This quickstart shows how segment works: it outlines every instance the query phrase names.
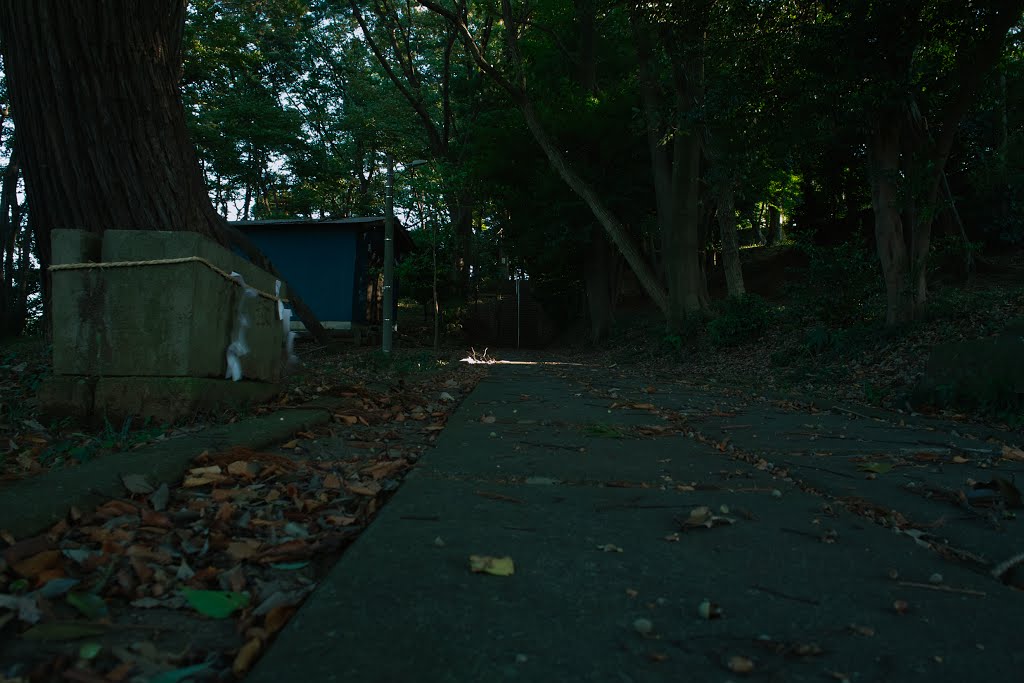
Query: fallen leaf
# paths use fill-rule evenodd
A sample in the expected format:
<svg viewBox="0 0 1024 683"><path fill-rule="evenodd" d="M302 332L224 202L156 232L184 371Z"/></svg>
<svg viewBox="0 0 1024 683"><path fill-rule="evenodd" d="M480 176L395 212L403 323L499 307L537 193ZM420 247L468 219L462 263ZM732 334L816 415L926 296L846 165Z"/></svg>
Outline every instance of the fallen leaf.
<svg viewBox="0 0 1024 683"><path fill-rule="evenodd" d="M349 492L372 497L377 495L381 489L381 485L375 481L365 482L367 483L350 484L346 483L345 487Z"/></svg>
<svg viewBox="0 0 1024 683"><path fill-rule="evenodd" d="M235 675L239 677L243 676L252 666L259 656L262 649L262 641L256 637L246 642L239 651L235 658L232 666L232 670Z"/></svg>
<svg viewBox="0 0 1024 683"><path fill-rule="evenodd" d="M614 544L608 543L607 544L599 545L596 548L605 552L610 552L623 553L624 551L622 548Z"/></svg>
<svg viewBox="0 0 1024 683"><path fill-rule="evenodd" d="M681 521L677 520L683 530L697 528L701 527L710 528L717 526L734 524L736 520L729 517L714 515L708 506L700 506L691 510L688 517Z"/></svg>
<svg viewBox="0 0 1024 683"><path fill-rule="evenodd" d="M122 475L122 482L127 490L132 493L148 495L154 491L153 487L147 480L145 475L137 473Z"/></svg>
<svg viewBox="0 0 1024 683"><path fill-rule="evenodd" d="M893 469L893 463L875 462L863 463L858 466L858 470L878 474L885 474Z"/></svg>
<svg viewBox="0 0 1024 683"><path fill-rule="evenodd" d="M196 678L196 675L204 672L210 669L214 663L214 659L206 662L159 674L149 679L149 683L182 683L186 680Z"/></svg>
<svg viewBox="0 0 1024 683"><path fill-rule="evenodd" d="M253 557L259 550L261 545L260 541L253 539L246 539L244 540L238 540L230 542L227 546L226 551L231 558L235 561L240 561Z"/></svg>
<svg viewBox="0 0 1024 683"><path fill-rule="evenodd" d="M169 502L169 488L166 483L161 483L159 487L153 493L150 497L150 502L154 510L159 511L165 510L168 502Z"/></svg>
<svg viewBox="0 0 1024 683"><path fill-rule="evenodd" d="M11 567L16 573L25 578L34 578L39 576L46 571L59 567L61 559L61 552L58 550L48 550L34 555L12 564Z"/></svg>
<svg viewBox="0 0 1024 683"><path fill-rule="evenodd" d="M357 518L355 516L347 515L325 515L322 519L330 524L338 526L349 526L357 522Z"/></svg>
<svg viewBox="0 0 1024 683"><path fill-rule="evenodd" d="M342 485L340 478L335 473L329 473L324 477L323 484L323 488L334 490L340 490Z"/></svg>
<svg viewBox="0 0 1024 683"><path fill-rule="evenodd" d="M186 488L193 488L200 487L222 482L227 479L226 475L211 473L201 475L185 477L183 481L182 486Z"/></svg>
<svg viewBox="0 0 1024 683"><path fill-rule="evenodd" d="M512 558L507 556L501 557L471 555L469 559L471 571L475 573L485 573L498 576L509 576L514 574L514 563Z"/></svg>
<svg viewBox="0 0 1024 683"><path fill-rule="evenodd" d="M93 593L71 592L67 594L66 601L88 619L94 620L104 617L108 614L108 609L104 600L99 596Z"/></svg>
<svg viewBox="0 0 1024 683"><path fill-rule="evenodd" d="M182 590L182 594L190 605L197 611L206 616L219 619L226 618L239 609L248 605L250 597L246 594L226 591L196 590L187 588Z"/></svg>
<svg viewBox="0 0 1024 683"><path fill-rule="evenodd" d="M281 445L281 448L287 450L292 450L298 447L300 441L293 439Z"/></svg>
<svg viewBox="0 0 1024 683"><path fill-rule="evenodd" d="M1024 450L1012 446L1004 445L1002 449L1002 458L1009 460L1020 461L1024 461Z"/></svg>
<svg viewBox="0 0 1024 683"><path fill-rule="evenodd" d="M403 459L391 460L382 461L362 469L361 473L377 480L389 477L407 467L408 463Z"/></svg>
<svg viewBox="0 0 1024 683"><path fill-rule="evenodd" d="M734 673L747 674L753 672L754 668L754 664L752 660L743 656L731 656L726 664L727 668Z"/></svg>
<svg viewBox="0 0 1024 683"><path fill-rule="evenodd" d="M264 621L264 627L269 634L273 635L283 628L294 614L296 610L294 606L284 605L278 605L270 610L267 614Z"/></svg>

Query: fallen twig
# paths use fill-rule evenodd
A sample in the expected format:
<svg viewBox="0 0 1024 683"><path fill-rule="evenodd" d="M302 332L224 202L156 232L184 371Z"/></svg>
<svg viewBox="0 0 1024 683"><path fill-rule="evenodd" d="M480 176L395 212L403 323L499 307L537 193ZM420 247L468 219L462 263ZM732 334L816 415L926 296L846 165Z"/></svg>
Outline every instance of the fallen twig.
<svg viewBox="0 0 1024 683"><path fill-rule="evenodd" d="M778 597L802 603L816 606L820 604L819 601L812 599L793 595L774 589L758 584L754 584L750 588Z"/></svg>
<svg viewBox="0 0 1024 683"><path fill-rule="evenodd" d="M863 419L875 419L863 414L849 409L836 406L832 406L831 411L849 414Z"/></svg>
<svg viewBox="0 0 1024 683"><path fill-rule="evenodd" d="M478 490L474 492L477 495L486 498L499 501L520 504L524 504L523 500L501 494Z"/></svg>
<svg viewBox="0 0 1024 683"><path fill-rule="evenodd" d="M978 591L973 589L959 588L938 584L933 584L909 581L899 581L897 585L908 587L912 587L921 588L943 592L955 593L982 597L986 597L987 593L983 591Z"/></svg>
<svg viewBox="0 0 1024 683"><path fill-rule="evenodd" d="M992 569L991 573L993 577L1001 581L1008 572L1018 566L1024 564L1024 553L1018 553L1005 561L997 565Z"/></svg>

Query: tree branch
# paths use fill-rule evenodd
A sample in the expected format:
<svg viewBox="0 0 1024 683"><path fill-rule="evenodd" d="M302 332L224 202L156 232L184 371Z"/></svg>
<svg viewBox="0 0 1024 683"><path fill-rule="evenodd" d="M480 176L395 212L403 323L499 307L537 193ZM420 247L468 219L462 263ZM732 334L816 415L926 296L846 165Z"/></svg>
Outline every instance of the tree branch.
<svg viewBox="0 0 1024 683"><path fill-rule="evenodd" d="M489 76L504 90L508 93L517 104L522 102L526 96L523 89L515 86L507 79L493 65L488 62L473 38L464 20L453 12L431 0L420 0L421 5L445 18L456 30L464 46L476 63L479 69Z"/></svg>

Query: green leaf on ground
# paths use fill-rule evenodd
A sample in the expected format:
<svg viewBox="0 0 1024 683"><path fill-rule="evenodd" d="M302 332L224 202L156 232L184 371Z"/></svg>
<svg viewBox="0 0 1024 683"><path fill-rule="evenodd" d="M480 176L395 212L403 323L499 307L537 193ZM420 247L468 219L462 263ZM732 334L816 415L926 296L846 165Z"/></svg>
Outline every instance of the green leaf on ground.
<svg viewBox="0 0 1024 683"><path fill-rule="evenodd" d="M96 658L102 650L102 644L95 642L89 642L80 646L78 655L82 659L87 660L91 660Z"/></svg>
<svg viewBox="0 0 1024 683"><path fill-rule="evenodd" d="M249 596L243 593L220 591L184 589L182 593L190 605L203 615L216 619L226 618L238 609L243 608L249 604Z"/></svg>
<svg viewBox="0 0 1024 683"><path fill-rule="evenodd" d="M595 423L597 424L588 425L585 430L588 435L601 438L612 438L619 439L625 437L625 433L617 427L613 425L602 423Z"/></svg>
<svg viewBox="0 0 1024 683"><path fill-rule="evenodd" d="M101 597L92 593L69 592L66 598L67 602L89 619L97 619L106 616L108 613L107 605Z"/></svg>
<svg viewBox="0 0 1024 683"><path fill-rule="evenodd" d="M875 462L870 463L862 463L858 468L859 470L878 474L885 474L893 469L893 463Z"/></svg>
<svg viewBox="0 0 1024 683"><path fill-rule="evenodd" d="M193 677L210 669L212 664L211 662L206 662L175 670L163 673L150 679L150 683L179 683ZM198 592L209 592L207 591L195 591Z"/></svg>

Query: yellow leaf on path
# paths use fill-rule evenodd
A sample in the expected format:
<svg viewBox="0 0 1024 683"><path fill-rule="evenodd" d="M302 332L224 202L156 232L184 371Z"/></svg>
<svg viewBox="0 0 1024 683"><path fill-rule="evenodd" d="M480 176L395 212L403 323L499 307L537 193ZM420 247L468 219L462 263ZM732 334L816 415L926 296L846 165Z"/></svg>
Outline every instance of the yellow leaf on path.
<svg viewBox="0 0 1024 683"><path fill-rule="evenodd" d="M262 648L262 644L261 640L257 638L253 638L246 643L239 651L235 659L232 667L233 673L237 676L242 676L252 667L259 655Z"/></svg>
<svg viewBox="0 0 1024 683"><path fill-rule="evenodd" d="M338 476L334 473L330 473L325 476L323 483L323 487L327 489L332 489L337 490L341 488L341 482Z"/></svg>
<svg viewBox="0 0 1024 683"><path fill-rule="evenodd" d="M281 448L289 450L295 449L299 445L299 441L296 439L294 439L282 444Z"/></svg>
<svg viewBox="0 0 1024 683"><path fill-rule="evenodd" d="M957 455L952 458L952 462L956 464L961 464L968 463L969 459L961 455Z"/></svg>
<svg viewBox="0 0 1024 683"><path fill-rule="evenodd" d="M475 573L485 573L498 576L509 576L514 574L514 563L512 558L507 556L501 557L471 555L469 558L471 571Z"/></svg>

